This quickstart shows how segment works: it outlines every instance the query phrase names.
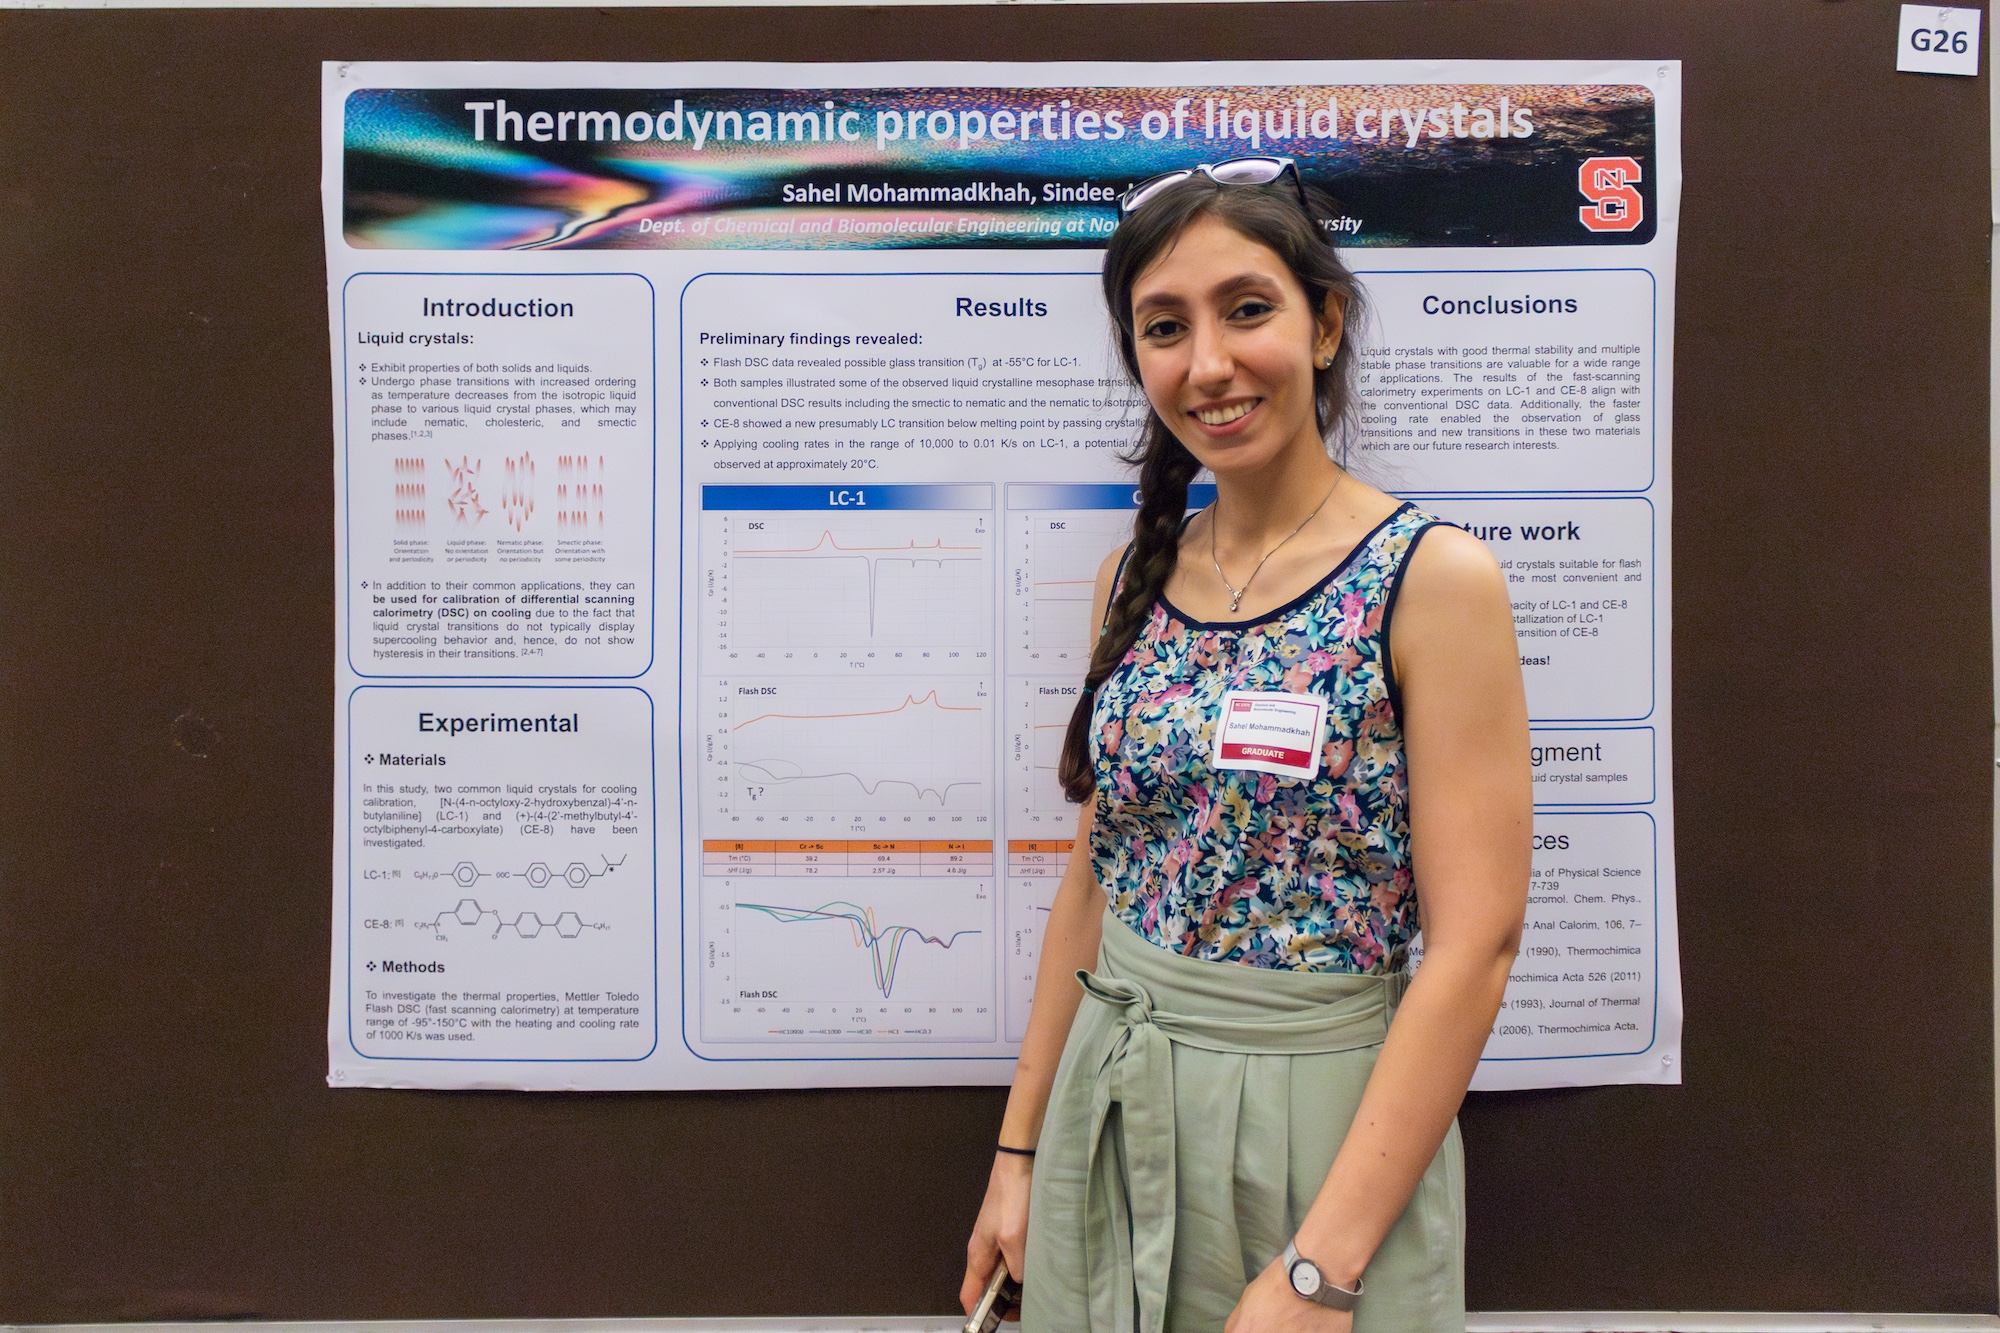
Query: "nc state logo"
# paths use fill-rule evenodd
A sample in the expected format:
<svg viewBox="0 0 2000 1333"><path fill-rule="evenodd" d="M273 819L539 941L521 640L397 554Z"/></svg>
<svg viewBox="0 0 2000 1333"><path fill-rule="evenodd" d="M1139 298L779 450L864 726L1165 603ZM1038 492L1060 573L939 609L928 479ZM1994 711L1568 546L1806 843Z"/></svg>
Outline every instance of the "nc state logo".
<svg viewBox="0 0 2000 1333"><path fill-rule="evenodd" d="M1591 203L1579 209L1580 221L1584 227L1595 232L1628 232L1640 226L1644 216L1643 198L1634 185L1643 178L1640 164L1630 157L1605 157L1586 160L1579 168L1579 190Z"/></svg>

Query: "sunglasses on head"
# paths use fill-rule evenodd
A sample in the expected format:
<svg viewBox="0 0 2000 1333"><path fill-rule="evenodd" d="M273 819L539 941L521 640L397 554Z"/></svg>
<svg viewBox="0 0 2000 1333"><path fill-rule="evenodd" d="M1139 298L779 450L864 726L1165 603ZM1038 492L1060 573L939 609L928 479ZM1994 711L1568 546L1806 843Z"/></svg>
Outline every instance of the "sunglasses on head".
<svg viewBox="0 0 2000 1333"><path fill-rule="evenodd" d="M1312 214L1301 175L1293 158L1272 156L1250 156L1228 160L1214 165L1205 164L1161 174L1136 184L1121 195L1119 205L1121 216L1134 211L1165 190L1197 174L1223 185L1267 185L1289 173L1301 207L1311 219Z"/></svg>

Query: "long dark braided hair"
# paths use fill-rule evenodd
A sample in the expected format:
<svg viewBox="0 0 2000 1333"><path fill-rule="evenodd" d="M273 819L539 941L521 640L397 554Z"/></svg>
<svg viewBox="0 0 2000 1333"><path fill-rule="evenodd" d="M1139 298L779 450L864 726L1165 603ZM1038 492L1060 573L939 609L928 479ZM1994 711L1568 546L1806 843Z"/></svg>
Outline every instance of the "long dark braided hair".
<svg viewBox="0 0 2000 1333"><path fill-rule="evenodd" d="M1364 313L1360 288L1318 222L1336 212L1322 196L1309 191L1313 216L1306 215L1289 181L1266 185L1221 185L1198 174L1167 189L1126 217L1108 244L1101 280L1123 365L1134 384L1141 384L1131 294L1137 278L1197 220L1211 216L1277 254L1302 286L1316 315L1330 294L1343 298L1346 330L1330 367L1314 367L1317 424L1323 440L1353 432L1355 338ZM1131 547L1086 671L1084 687L1069 722L1057 771L1068 800L1081 804L1096 792L1089 736L1096 691L1132 647L1176 566L1189 489L1201 465L1156 412L1150 410L1141 440L1124 460L1137 466L1140 498Z"/></svg>

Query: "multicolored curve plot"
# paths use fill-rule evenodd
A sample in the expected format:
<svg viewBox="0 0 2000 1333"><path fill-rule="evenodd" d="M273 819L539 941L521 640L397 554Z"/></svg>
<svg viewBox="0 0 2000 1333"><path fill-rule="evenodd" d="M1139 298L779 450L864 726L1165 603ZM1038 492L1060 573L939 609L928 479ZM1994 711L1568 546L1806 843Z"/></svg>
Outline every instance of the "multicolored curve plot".
<svg viewBox="0 0 2000 1333"><path fill-rule="evenodd" d="M845 901L832 901L810 910L738 901L738 909L763 913L784 924L820 922L845 922L851 928L853 946L867 949L871 955L875 987L885 1000L892 996L899 962L905 945L914 942L949 950L960 938L982 934L977 930L959 930L946 935L933 935L908 925L877 925L874 909Z"/></svg>

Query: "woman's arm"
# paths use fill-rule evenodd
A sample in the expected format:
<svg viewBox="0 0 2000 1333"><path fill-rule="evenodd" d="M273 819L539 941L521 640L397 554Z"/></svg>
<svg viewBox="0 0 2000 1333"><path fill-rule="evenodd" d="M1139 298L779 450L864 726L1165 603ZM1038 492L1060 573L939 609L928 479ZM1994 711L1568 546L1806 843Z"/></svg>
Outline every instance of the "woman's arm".
<svg viewBox="0 0 2000 1333"><path fill-rule="evenodd" d="M1089 847L1094 807L1087 802L1082 808L1069 861L1041 937L1031 1012L998 1140L1011 1148L1036 1147L1054 1078L1082 993L1075 972L1096 966L1105 903L1092 869ZM996 1152L986 1195L968 1245L968 1261L961 1292L961 1303L969 1314L990 1279L996 1258L1002 1254L1016 1279L1024 1277L1024 1252L1033 1157ZM1119 558L1115 552L1099 571L1092 623L1102 623Z"/></svg>
<svg viewBox="0 0 2000 1333"><path fill-rule="evenodd" d="M1092 816L1087 805L1079 821L1076 844L1046 924L1039 951L1032 1009L1000 1133L1000 1142L1010 1147L1036 1147L1058 1064L1083 993L1074 973L1096 965L1104 902L1094 879L1087 848ZM995 1152L988 1189L968 1245L961 1300L968 1314L983 1292L997 1256L1004 1255L1010 1272L1018 1279L1026 1276L1024 1254L1033 1157Z"/></svg>
<svg viewBox="0 0 2000 1333"><path fill-rule="evenodd" d="M1431 529L1409 561L1391 628L1392 661L1400 685L1408 771L1412 853L1424 942L1423 962L1398 1010L1350 1130L1297 1236L1298 1249L1336 1283L1351 1288L1405 1207L1447 1133L1488 1039L1518 948L1525 910L1532 837L1532 795L1527 712L1506 578L1482 543L1457 528ZM1230 1322L1232 1333L1279 1327L1345 1329L1351 1318L1297 1298L1274 1263L1250 1286Z"/></svg>

